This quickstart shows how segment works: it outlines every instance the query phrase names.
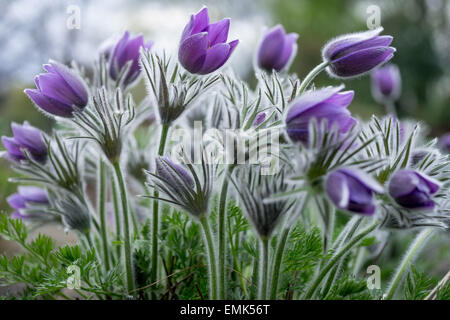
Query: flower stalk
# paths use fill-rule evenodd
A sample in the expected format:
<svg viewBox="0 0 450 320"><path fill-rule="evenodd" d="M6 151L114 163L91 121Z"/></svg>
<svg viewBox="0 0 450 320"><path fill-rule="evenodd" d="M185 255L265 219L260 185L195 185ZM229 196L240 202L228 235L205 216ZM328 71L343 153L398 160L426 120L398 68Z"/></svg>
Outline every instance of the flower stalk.
<svg viewBox="0 0 450 320"><path fill-rule="evenodd" d="M209 267L210 279L210 297L213 301L217 299L218 285L217 268L216 261L216 257L213 239L210 224L206 216L202 216L200 219L200 223L205 237L206 245L208 252Z"/></svg>
<svg viewBox="0 0 450 320"><path fill-rule="evenodd" d="M268 270L269 262L269 239L265 238L264 238L262 239L261 240L261 246L260 244L261 250L260 268L259 289L259 297L258 295L259 300L267 300L268 284L269 280L268 276L269 276Z"/></svg>
<svg viewBox="0 0 450 320"><path fill-rule="evenodd" d="M389 300L393 298L395 294L396 290L403 280L406 273L408 271L411 264L415 259L427 241L431 238L434 233L434 228L426 228L419 233L414 240L408 250L391 281L388 289L384 299Z"/></svg>

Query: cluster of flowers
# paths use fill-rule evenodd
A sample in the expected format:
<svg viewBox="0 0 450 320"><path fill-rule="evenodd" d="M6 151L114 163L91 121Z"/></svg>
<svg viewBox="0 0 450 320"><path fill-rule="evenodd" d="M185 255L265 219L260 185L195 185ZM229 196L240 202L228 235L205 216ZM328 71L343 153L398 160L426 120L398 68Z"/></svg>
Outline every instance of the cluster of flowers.
<svg viewBox="0 0 450 320"><path fill-rule="evenodd" d="M446 203L447 191L447 160L432 143L419 145L418 128L397 120L394 114L365 123L352 116L348 108L354 97L354 91L343 91L344 85L316 89L310 84L323 69L332 77L342 79L357 77L372 72L373 95L378 102L391 106L400 95L400 74L394 65L381 66L393 57L392 36L380 35L383 28L337 37L324 46L322 53L323 61L301 81L287 71L297 52L297 33L286 33L282 25L269 29L262 38L256 57L258 87L253 91L229 72L215 72L225 65L238 45L238 40L227 42L230 20L225 19L210 24L207 7L191 17L182 34L178 52L178 62L150 52L152 42L145 43L142 36L131 37L127 31L113 47L103 51L97 62L93 79L75 67L70 68L53 61L43 66L46 72L35 77L36 89L24 90L39 110L61 123L57 133L48 136L28 123L12 125L13 137L2 137L6 156L23 176L18 181L32 182L34 186L23 186L7 200L15 211L13 216L28 221L61 217L66 227L87 234L93 224L104 242L115 232L106 226L104 193L97 206L98 215L86 194L86 184L92 183L90 172L97 170L100 196L106 171L110 166L113 173L112 184L123 206L115 208L116 236L124 241L125 285L130 293L135 289L129 219L135 219L133 209L133 188L127 185L133 177L141 183L141 190L155 189L147 197L154 199L153 206L146 211L152 212L152 275L154 282L158 276L158 202L167 202L191 214L203 227L208 250L212 298L226 298L226 239L225 224L228 182L235 186L236 197L260 239L262 250L260 284L260 298L275 298L280 266L275 262L272 276L268 275L269 241L279 226L288 231L299 216L304 215L311 198L334 205L323 206L324 238L333 241L333 227L327 224L335 213L334 208L352 214L375 217L377 227L405 228L428 226L449 227ZM260 130L284 130L280 145L281 170L270 176L261 176L259 166L230 164L220 171L207 152L203 152L200 167L187 162L179 163L166 155L166 141L172 127L182 125L178 118L187 118L197 110L209 119L204 123L220 131L232 127L245 136ZM136 145L135 129L149 123L153 128L155 112L161 125L159 148L143 150ZM216 180L221 176L223 180L219 201L216 241L209 224L210 205ZM149 97L136 106L129 91L138 80L143 73L149 92ZM313 295L314 284L305 297ZM102 257L108 261L108 247ZM125 167L130 177L126 179L123 173ZM143 180L141 171L134 168L146 169ZM143 163L136 164L142 154ZM34 184L44 184L44 190Z"/></svg>

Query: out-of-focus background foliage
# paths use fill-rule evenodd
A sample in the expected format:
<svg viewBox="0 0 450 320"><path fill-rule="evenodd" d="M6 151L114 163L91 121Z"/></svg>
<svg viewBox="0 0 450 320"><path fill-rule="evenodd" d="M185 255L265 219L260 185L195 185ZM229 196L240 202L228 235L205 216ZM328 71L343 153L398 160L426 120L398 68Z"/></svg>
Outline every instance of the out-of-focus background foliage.
<svg viewBox="0 0 450 320"><path fill-rule="evenodd" d="M137 33L142 32L146 38L155 41L155 50L175 54L181 32L191 13L198 11L202 5L208 5L212 18L232 17L230 39L239 38L241 42L232 58L231 65L238 75L254 84L253 58L264 26L270 27L281 22L288 32L296 32L300 35L298 43L298 54L291 68L301 78L321 60L320 49L329 39L344 33L367 30L368 6L375 5L381 9L381 23L386 33L394 36L393 46L398 50L393 60L399 67L402 75L403 87L402 95L397 104L398 115L402 118L414 117L426 123L430 129L430 136L439 136L450 129L450 1L442 0L273 0L190 0L99 0L95 1L79 0L0 0L0 82L0 135L10 135L10 121L21 122L25 120L47 132L51 130L52 121L36 111L23 92L23 88L34 87L33 78L50 58L66 63L76 60L79 64L89 68L101 46L111 37L119 37L125 29ZM356 96L350 108L352 112L367 120L371 114L383 114L383 108L375 103L370 93L370 76L346 82L346 88L355 90ZM0 209L9 210L5 198L15 191L16 186L7 181L11 174L6 161L0 159ZM80 9L80 29L69 29L66 24L71 18L73 6ZM331 85L341 82L330 78L324 73L317 78L316 85ZM140 85L134 90L142 97L145 93L144 86ZM434 266L435 273L439 274L445 266ZM401 248L390 248L396 252L401 255ZM443 253L447 262L449 257L447 245L447 253Z"/></svg>

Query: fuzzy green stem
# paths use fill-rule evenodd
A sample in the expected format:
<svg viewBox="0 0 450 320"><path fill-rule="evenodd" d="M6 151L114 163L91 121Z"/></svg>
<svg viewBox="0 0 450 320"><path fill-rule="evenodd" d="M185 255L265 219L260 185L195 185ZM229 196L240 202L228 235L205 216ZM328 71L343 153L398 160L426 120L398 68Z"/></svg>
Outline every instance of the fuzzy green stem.
<svg viewBox="0 0 450 320"><path fill-rule="evenodd" d="M261 239L261 255L262 259L260 259L260 267L259 292L259 300L266 300L267 298L268 280L268 276L269 254L269 240L267 239Z"/></svg>
<svg viewBox="0 0 450 320"><path fill-rule="evenodd" d="M313 296L316 290L322 281L335 264L339 262L340 258L353 248L357 244L366 236L378 227L380 221L376 220L376 221L361 232L352 239L335 254L331 258L328 262L322 269L317 276L314 281L305 294L304 298L309 299Z"/></svg>
<svg viewBox="0 0 450 320"><path fill-rule="evenodd" d="M218 286L217 267L216 262L217 264L216 258L213 239L210 225L207 219L204 215L200 220L204 234L206 242L208 253L209 264L210 282L210 298L214 300L217 299Z"/></svg>
<svg viewBox="0 0 450 320"><path fill-rule="evenodd" d="M258 240L256 240L255 249L255 256L253 260L253 267L252 284L253 284L251 292L251 300L255 299L258 292L257 291L257 284L259 280L259 268L260 248L260 244Z"/></svg>
<svg viewBox="0 0 450 320"><path fill-rule="evenodd" d="M106 192L106 185L105 181L106 177L106 170L104 161L101 158L99 161L99 176L97 198L97 206L99 211L102 242L103 246L104 256L105 270L110 270L109 259L109 250L107 234L106 216L105 212Z"/></svg>
<svg viewBox="0 0 450 320"><path fill-rule="evenodd" d="M430 227L425 229L418 234L412 243L403 259L392 280L385 296L385 299L388 300L392 299L396 291L396 290L403 280L406 273L408 271L411 264L417 256L420 251L431 237L434 233L434 229Z"/></svg>
<svg viewBox="0 0 450 320"><path fill-rule="evenodd" d="M226 269L225 267L226 257L226 204L228 188L229 183L228 174L232 174L231 173L234 167L233 165L228 165L225 171L219 200L218 221L218 232L219 236L218 247L219 255L218 259L219 277L219 299L226 299L226 288L225 283L226 275L225 277Z"/></svg>
<svg viewBox="0 0 450 320"><path fill-rule="evenodd" d="M153 200L152 227L152 261L150 277L151 283L155 283L157 281L158 269L158 246L159 224L159 204L158 200ZM164 152L168 133L170 125L164 122L162 125L159 146L158 151L158 155L162 156ZM155 199L159 197L159 193L156 189L153 194L153 196Z"/></svg>
<svg viewBox="0 0 450 320"><path fill-rule="evenodd" d="M290 231L290 227L286 227L282 232L276 248L274 267L273 266L271 285L271 290L270 299L274 301L277 297L278 284L281 265L282 260L285 247Z"/></svg>
<svg viewBox="0 0 450 320"><path fill-rule="evenodd" d="M318 65L312 70L309 73L303 80L300 85L298 93L299 95L303 93L314 78L328 66L329 62L325 61Z"/></svg>
<svg viewBox="0 0 450 320"><path fill-rule="evenodd" d="M115 219L115 225L116 239L117 243L119 243L121 239L121 220L120 216L119 199L117 187L117 181L113 177L112 182L112 193L114 209ZM119 245L117 245L117 259L120 260L121 256L121 249Z"/></svg>
<svg viewBox="0 0 450 320"><path fill-rule="evenodd" d="M135 284L133 274L131 244L129 220L129 215L127 193L125 182L121 170L119 160L115 160L113 164L115 171L120 191L120 196L122 204L123 226L124 250L126 277L127 289L129 293L133 292L135 288Z"/></svg>

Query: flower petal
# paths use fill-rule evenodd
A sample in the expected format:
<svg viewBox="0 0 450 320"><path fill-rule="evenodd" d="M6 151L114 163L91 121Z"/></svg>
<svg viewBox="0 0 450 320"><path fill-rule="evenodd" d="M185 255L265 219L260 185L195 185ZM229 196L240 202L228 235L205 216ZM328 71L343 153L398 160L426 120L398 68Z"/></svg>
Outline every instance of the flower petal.
<svg viewBox="0 0 450 320"><path fill-rule="evenodd" d="M27 89L24 91L32 101L40 108L46 111L51 114L63 117L72 117L73 108L65 104L58 101L45 96L39 90L33 89Z"/></svg>
<svg viewBox="0 0 450 320"><path fill-rule="evenodd" d="M219 21L215 23L209 25L207 31L208 29L209 46L212 47L216 44L221 43L225 43L227 39L229 31L230 23L230 19L228 18Z"/></svg>
<svg viewBox="0 0 450 320"><path fill-rule="evenodd" d="M336 206L342 209L346 209L349 203L350 197L350 193L345 175L336 171L330 174L327 178L325 187L327 194Z"/></svg>
<svg viewBox="0 0 450 320"><path fill-rule="evenodd" d="M208 45L208 34L206 31L201 33L195 34L187 38L181 43L178 54L178 57L181 64L185 69L192 73L197 73L202 67L204 63L206 57L206 53Z"/></svg>
<svg viewBox="0 0 450 320"><path fill-rule="evenodd" d="M207 50L207 51L203 66L199 72L201 74L207 74L212 72L216 70L222 66L226 62L230 48L229 44L225 43L219 43Z"/></svg>

